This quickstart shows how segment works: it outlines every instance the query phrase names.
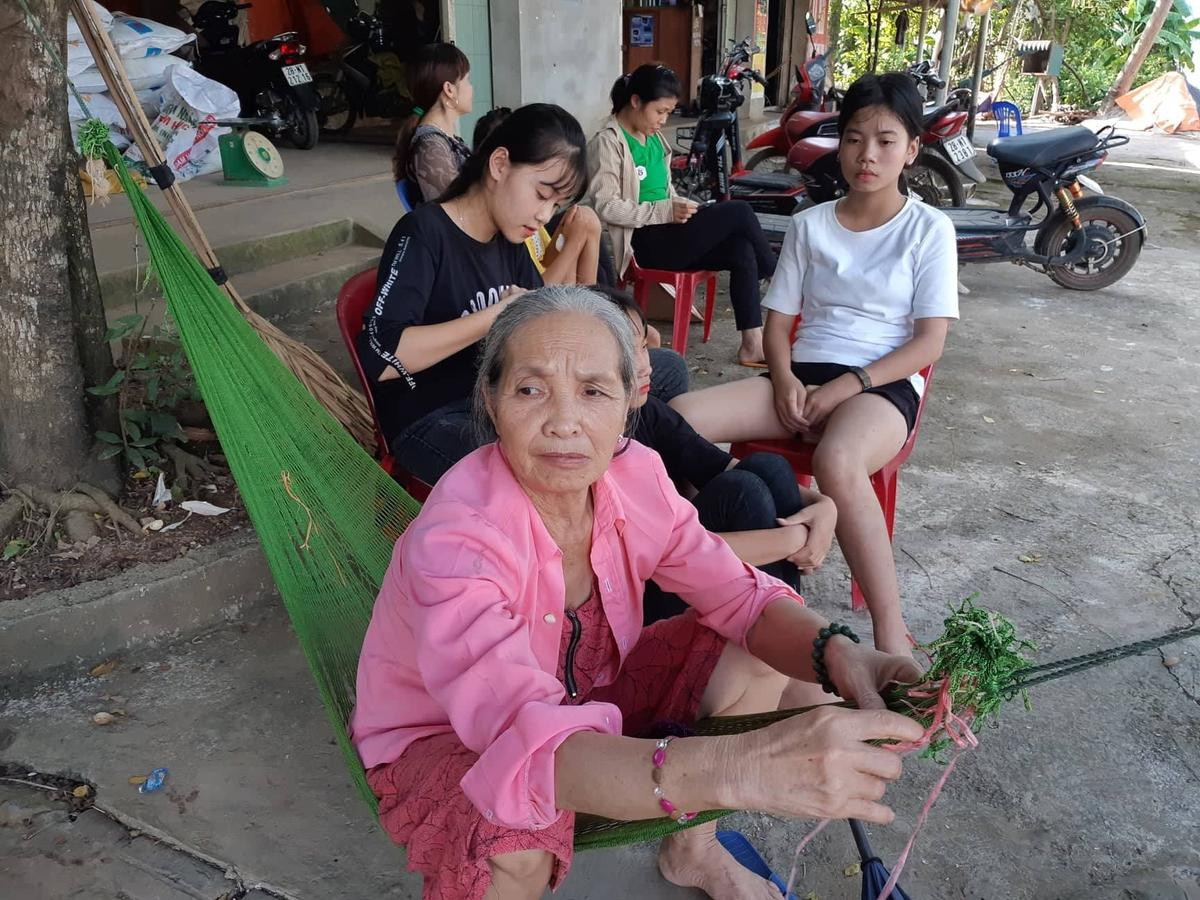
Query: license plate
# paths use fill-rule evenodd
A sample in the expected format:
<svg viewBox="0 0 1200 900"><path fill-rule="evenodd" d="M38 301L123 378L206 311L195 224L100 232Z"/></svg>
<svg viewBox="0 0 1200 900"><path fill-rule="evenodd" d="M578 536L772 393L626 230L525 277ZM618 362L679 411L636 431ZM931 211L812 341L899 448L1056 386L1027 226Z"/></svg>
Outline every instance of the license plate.
<svg viewBox="0 0 1200 900"><path fill-rule="evenodd" d="M284 67L282 71L288 84L292 86L296 86L312 82L312 77L306 64L303 63Z"/></svg>
<svg viewBox="0 0 1200 900"><path fill-rule="evenodd" d="M975 157L975 149L971 142L963 135L958 135L944 142L944 146L952 162L956 164L962 163Z"/></svg>

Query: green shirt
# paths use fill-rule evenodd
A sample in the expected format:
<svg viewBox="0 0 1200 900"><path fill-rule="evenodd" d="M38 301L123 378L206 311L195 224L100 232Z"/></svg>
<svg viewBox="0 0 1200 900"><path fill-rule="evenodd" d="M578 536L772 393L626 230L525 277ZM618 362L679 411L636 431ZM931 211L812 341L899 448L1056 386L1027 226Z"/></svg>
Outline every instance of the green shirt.
<svg viewBox="0 0 1200 900"><path fill-rule="evenodd" d="M644 144L640 142L628 132L622 129L633 159L639 183L639 202L651 202L663 200L668 197L668 172L664 157L663 141L655 134L649 136Z"/></svg>

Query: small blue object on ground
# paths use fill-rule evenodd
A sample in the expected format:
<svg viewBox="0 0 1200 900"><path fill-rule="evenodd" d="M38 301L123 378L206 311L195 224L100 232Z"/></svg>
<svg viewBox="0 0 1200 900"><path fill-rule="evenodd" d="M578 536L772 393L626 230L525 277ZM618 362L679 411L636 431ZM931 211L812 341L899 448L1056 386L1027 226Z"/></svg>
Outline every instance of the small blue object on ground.
<svg viewBox="0 0 1200 900"><path fill-rule="evenodd" d="M777 887L782 895L786 888L786 882L771 869L764 859L745 836L739 832L730 830L719 830L716 834L718 840L737 862L752 872L769 881ZM787 900L796 900L795 893L787 894Z"/></svg>
<svg viewBox="0 0 1200 900"><path fill-rule="evenodd" d="M860 856L860 864L862 876L862 887L861 896L862 900L877 900L890 878L890 873L882 861L873 853L864 827L860 821L851 818L849 822ZM887 900L911 900L898 884L892 890Z"/></svg>
<svg viewBox="0 0 1200 900"><path fill-rule="evenodd" d="M997 137L1006 137L1014 134L1019 135L1023 134L1021 114L1016 104L1006 101L992 102L991 109L992 116L998 124Z"/></svg>
<svg viewBox="0 0 1200 900"><path fill-rule="evenodd" d="M149 793L158 790L163 784L169 773L167 768L156 768L150 773L145 782L138 786L139 793Z"/></svg>

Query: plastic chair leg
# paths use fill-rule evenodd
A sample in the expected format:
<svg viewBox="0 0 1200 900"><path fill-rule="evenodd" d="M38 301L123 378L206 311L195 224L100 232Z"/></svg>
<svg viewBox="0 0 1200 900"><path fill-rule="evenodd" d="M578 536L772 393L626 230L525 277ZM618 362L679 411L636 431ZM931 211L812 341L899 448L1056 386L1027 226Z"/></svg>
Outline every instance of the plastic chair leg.
<svg viewBox="0 0 1200 900"><path fill-rule="evenodd" d="M685 356L694 294L694 288L692 280L686 277L676 278L674 285L676 294L672 338L672 350Z"/></svg>
<svg viewBox="0 0 1200 900"><path fill-rule="evenodd" d="M710 277L706 280L705 287L705 293L706 297L704 319L703 342L707 343L710 338L713 317L715 305L716 285L716 281L715 277Z"/></svg>

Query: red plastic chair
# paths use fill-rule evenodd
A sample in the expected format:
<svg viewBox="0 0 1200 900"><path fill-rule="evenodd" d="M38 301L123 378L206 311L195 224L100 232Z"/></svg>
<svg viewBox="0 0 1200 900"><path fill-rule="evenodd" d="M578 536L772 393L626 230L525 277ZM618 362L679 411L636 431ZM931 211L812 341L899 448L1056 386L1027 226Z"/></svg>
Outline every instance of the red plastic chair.
<svg viewBox="0 0 1200 900"><path fill-rule="evenodd" d="M363 316L374 299L376 288L377 270L373 268L352 276L340 289L336 304L336 313L338 326L363 388L375 427L377 442L377 458L382 468L390 475L416 500L424 501L431 490L430 486L401 468L391 454L381 430L369 383L358 356L356 344L356 339L363 327Z"/></svg>
<svg viewBox="0 0 1200 900"><path fill-rule="evenodd" d="M715 302L716 286L716 274L706 270L676 271L641 268L632 258L622 281L622 285L632 282L634 298L644 314L647 310L649 288L651 284L670 285L674 288L675 302L671 348L681 355L685 354L695 293L702 281L705 286L706 300L704 318L703 342L709 341Z"/></svg>
<svg viewBox="0 0 1200 900"><path fill-rule="evenodd" d="M892 540L898 487L898 472L913 450L919 430L926 400L929 395L934 367L930 365L920 371L926 383L919 402L914 428L899 452L881 469L871 476L871 482L884 514L889 540ZM798 483L805 488L811 485L813 445L796 439L780 440L759 440L733 443L730 449L730 454L739 459L755 452L772 452L785 457L796 474ZM866 606L865 598L856 580L851 577L852 609L859 610Z"/></svg>

